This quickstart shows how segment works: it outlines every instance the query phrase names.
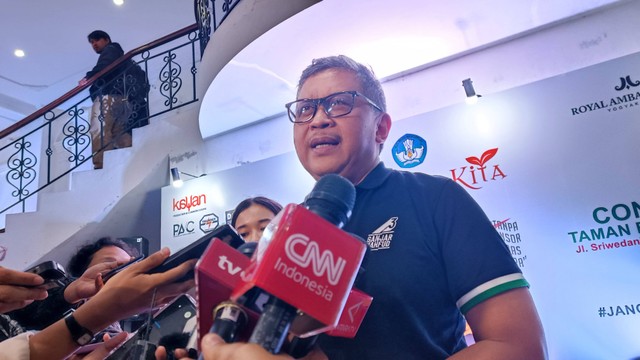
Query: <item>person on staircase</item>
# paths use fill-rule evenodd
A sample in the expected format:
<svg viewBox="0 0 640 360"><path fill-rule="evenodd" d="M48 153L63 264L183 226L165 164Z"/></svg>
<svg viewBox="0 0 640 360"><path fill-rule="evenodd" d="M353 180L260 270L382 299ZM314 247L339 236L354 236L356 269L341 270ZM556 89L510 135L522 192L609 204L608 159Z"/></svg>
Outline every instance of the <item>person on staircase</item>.
<svg viewBox="0 0 640 360"><path fill-rule="evenodd" d="M131 134L127 127L127 122L131 114L132 109L127 96L123 90L125 79L123 75L130 62L123 62L115 68L95 81L90 88L90 96L93 102L91 113L90 130L92 138L92 148L94 169L101 169L103 165L103 155L104 151L132 146ZM91 70L87 72L85 77L79 81L79 85L84 85L88 80L123 56L124 52L120 44L111 41L110 37L105 31L95 30L88 35L88 40L94 50L99 56L97 63Z"/></svg>

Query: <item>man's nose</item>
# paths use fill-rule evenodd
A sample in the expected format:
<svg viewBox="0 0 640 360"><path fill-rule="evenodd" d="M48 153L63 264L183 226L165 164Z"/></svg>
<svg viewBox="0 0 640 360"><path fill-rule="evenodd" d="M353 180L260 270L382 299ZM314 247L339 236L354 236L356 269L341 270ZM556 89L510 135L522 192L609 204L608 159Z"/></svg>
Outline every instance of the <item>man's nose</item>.
<svg viewBox="0 0 640 360"><path fill-rule="evenodd" d="M310 126L316 128L324 128L329 127L332 123L333 125L333 119L328 116L323 106L319 104L315 113L310 122Z"/></svg>

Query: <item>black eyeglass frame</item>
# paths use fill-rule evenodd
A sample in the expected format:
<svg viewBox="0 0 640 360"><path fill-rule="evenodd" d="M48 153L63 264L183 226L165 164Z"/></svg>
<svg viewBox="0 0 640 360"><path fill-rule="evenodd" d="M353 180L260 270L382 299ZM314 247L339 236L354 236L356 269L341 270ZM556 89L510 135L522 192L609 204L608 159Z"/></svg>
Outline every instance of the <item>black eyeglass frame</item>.
<svg viewBox="0 0 640 360"><path fill-rule="evenodd" d="M285 104L287 111L289 120L295 124L302 124L310 122L315 116L320 105L321 105L326 115L331 118L341 117L350 114L355 106L355 99L357 96L361 97L370 105L380 112L385 112L376 103L363 94L357 91L343 91L339 92L333 93L321 98L316 99L310 98L305 98L296 100ZM339 94L350 94L353 98L353 102L349 111L343 114L335 116L329 114L330 108L328 109L325 105L326 100ZM295 114L291 111L291 106L297 103L306 101L314 105L314 111L308 119L304 121L297 121Z"/></svg>

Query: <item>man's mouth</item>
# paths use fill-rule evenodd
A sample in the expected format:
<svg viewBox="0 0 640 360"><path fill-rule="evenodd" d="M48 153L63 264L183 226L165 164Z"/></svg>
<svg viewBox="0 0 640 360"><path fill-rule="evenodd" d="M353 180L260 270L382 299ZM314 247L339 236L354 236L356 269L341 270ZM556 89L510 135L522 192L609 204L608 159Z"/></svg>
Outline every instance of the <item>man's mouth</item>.
<svg viewBox="0 0 640 360"><path fill-rule="evenodd" d="M310 143L310 147L313 149L320 149L329 147L333 146L337 146L340 142L338 138L332 137L321 137L313 139L312 139Z"/></svg>

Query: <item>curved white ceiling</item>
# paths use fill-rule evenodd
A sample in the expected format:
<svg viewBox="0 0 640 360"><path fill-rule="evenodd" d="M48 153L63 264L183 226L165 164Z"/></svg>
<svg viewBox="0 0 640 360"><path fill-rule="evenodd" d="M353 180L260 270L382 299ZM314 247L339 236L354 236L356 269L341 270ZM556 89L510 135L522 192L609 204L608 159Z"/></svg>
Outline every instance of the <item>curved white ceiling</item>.
<svg viewBox="0 0 640 360"><path fill-rule="evenodd" d="M324 0L281 24L253 42L242 51L219 73L204 96L200 112L200 129L204 139L272 116L284 111L284 103L295 99L295 88L299 74L315 57L344 54L371 66L379 77L385 77L471 49L617 1L613 0L576 0L568 1L546 0L456 0L446 1L404 0L389 1L385 0Z"/></svg>

